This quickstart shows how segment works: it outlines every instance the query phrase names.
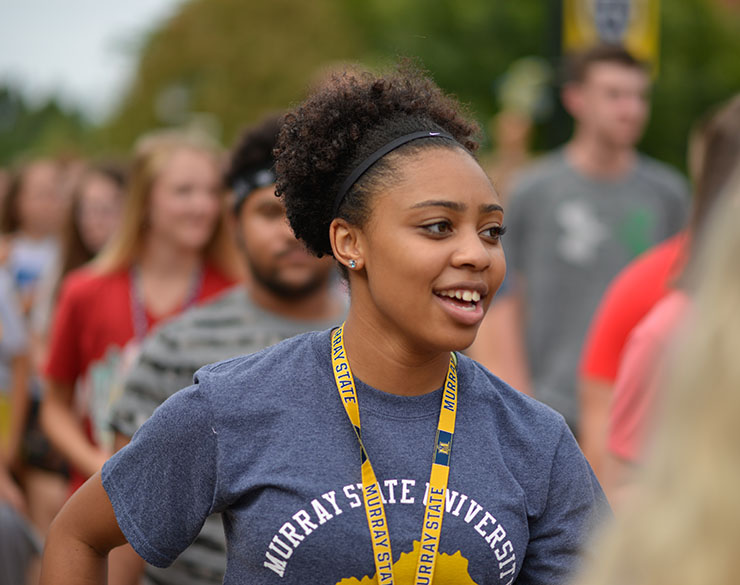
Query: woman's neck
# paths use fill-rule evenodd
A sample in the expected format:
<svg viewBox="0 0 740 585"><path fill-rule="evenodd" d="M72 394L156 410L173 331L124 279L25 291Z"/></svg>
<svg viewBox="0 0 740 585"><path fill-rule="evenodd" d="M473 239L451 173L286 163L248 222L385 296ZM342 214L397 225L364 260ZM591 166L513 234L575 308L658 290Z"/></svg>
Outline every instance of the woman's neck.
<svg viewBox="0 0 740 585"><path fill-rule="evenodd" d="M137 260L139 270L141 291L144 305L150 314L156 318L168 315L182 307L193 293L194 280L201 269L202 259L202 254L195 250L182 249L165 242L147 239Z"/></svg>
<svg viewBox="0 0 740 585"><path fill-rule="evenodd" d="M166 278L191 275L200 268L203 258L201 251L176 246L169 242L150 236L147 237L137 260L141 273L149 276Z"/></svg>
<svg viewBox="0 0 740 585"><path fill-rule="evenodd" d="M440 388L444 383L449 363L449 351L421 351L414 347L412 342L390 327L384 326L372 318L351 308L344 329L345 346L353 376L374 388L393 394L412 396L425 394Z"/></svg>

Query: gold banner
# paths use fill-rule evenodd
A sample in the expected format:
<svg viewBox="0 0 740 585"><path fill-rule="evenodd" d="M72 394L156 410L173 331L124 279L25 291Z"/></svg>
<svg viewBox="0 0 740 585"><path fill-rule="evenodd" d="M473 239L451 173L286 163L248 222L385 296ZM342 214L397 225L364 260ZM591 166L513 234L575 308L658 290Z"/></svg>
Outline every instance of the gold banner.
<svg viewBox="0 0 740 585"><path fill-rule="evenodd" d="M659 19L660 15L659 0L563 0L563 52L580 51L600 42L623 44L636 58L651 64L654 71L658 69L659 41Z"/></svg>

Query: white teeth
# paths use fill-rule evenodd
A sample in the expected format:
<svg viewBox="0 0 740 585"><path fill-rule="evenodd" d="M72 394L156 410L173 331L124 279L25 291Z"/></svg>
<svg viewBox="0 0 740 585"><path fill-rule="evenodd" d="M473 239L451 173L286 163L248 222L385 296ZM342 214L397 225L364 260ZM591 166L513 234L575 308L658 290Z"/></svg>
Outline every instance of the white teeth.
<svg viewBox="0 0 740 585"><path fill-rule="evenodd" d="M476 302L480 301L481 297L480 293L476 291L464 290L459 289L457 290L451 290L441 291L437 294L451 298L454 298L468 302Z"/></svg>

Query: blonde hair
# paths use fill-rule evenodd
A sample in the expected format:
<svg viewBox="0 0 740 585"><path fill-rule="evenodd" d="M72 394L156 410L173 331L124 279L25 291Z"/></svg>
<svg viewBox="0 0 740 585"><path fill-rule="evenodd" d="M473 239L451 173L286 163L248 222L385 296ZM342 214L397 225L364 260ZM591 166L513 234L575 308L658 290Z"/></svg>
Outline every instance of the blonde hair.
<svg viewBox="0 0 740 585"><path fill-rule="evenodd" d="M740 271L737 266L740 252L740 176L736 170L711 216L697 256L699 269L693 276L698 278L693 307L668 375L654 447L647 460L632 501L628 502L614 526L610 527L594 554L591 565L578 582L582 585L695 585L736 583L740 577L740 556L737 549L740 542L740 397L740 326Z"/></svg>
<svg viewBox="0 0 740 585"><path fill-rule="evenodd" d="M216 165L221 169L221 152L217 145L206 136L198 133L175 130L162 130L142 136L135 145L134 156L128 179L128 187L120 226L109 242L95 260L94 265L100 273L110 273L127 267L136 261L140 253L147 224L146 220L153 186L165 166L175 152L186 149L204 153L212 157ZM240 277L240 265L237 258L233 237L229 230L228 209L224 192L222 199L222 206L220 215L211 238L203 250L204 257L217 267L227 276L235 278Z"/></svg>

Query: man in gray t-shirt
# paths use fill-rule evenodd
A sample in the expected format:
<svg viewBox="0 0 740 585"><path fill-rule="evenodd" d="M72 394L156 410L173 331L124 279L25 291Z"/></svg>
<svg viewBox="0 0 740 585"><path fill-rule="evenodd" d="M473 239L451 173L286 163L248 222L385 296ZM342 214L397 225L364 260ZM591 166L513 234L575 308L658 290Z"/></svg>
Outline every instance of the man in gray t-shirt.
<svg viewBox="0 0 740 585"><path fill-rule="evenodd" d="M273 150L279 128L278 118L270 118L248 131L235 151L226 179L234 194L234 210L238 243L249 272L248 284L234 288L210 303L193 308L160 328L143 343L139 357L128 375L122 397L113 408L112 423L117 435L117 447L121 448L164 401L179 390L192 384L195 371L206 364L257 351L303 332L325 329L341 322L346 306L345 298L332 285L332 266L330 257L319 259L308 254L294 236L286 220L282 202L274 196ZM143 582L149 584L196 585L221 584L226 562L224 531L220 516L211 516L206 522L197 540L166 570L146 565ZM143 564L128 546L126 551L111 557L111 573L140 573Z"/></svg>
<svg viewBox="0 0 740 585"><path fill-rule="evenodd" d="M579 421L576 374L582 343L593 313L604 290L617 272L642 251L677 232L684 224L688 202L688 184L674 169L638 153L635 148L648 117L649 73L623 49L615 47L597 47L573 60L563 95L563 103L576 120L573 138L563 147L539 160L531 169L525 170L511 195L506 214L507 233L504 239L510 284L495 310L500 321L518 323L513 339L522 339L529 388L522 388L562 413L576 434ZM500 312L510 311L502 319Z"/></svg>

